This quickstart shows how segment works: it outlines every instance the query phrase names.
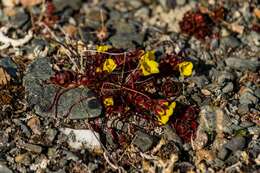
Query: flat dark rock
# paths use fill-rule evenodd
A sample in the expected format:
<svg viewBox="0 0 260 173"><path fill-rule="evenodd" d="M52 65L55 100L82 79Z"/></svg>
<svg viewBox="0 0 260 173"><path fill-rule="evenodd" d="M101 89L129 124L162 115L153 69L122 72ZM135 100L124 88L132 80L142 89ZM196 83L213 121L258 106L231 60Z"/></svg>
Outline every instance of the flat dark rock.
<svg viewBox="0 0 260 173"><path fill-rule="evenodd" d="M102 108L100 103L92 92L86 87L71 89L61 94L59 100L58 98L57 104L53 104L55 96L59 91L63 91L66 89L50 84L46 84L46 82L50 77L54 73L51 68L51 64L48 58L37 58L28 68L26 74L23 80L27 96L26 98L29 106L30 107L35 109L36 113L42 116L55 116L57 110L57 116L60 117L69 116L70 119L78 119L93 118L99 116Z"/></svg>

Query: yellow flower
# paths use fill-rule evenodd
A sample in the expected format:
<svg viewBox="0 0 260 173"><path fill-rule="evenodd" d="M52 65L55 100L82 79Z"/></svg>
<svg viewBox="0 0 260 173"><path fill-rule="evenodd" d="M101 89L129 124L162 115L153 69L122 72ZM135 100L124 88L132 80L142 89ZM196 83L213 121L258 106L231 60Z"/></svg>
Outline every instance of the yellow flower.
<svg viewBox="0 0 260 173"><path fill-rule="evenodd" d="M102 46L97 46L96 48L98 53L99 52L105 52L110 49L113 48L109 45L100 45Z"/></svg>
<svg viewBox="0 0 260 173"><path fill-rule="evenodd" d="M96 71L98 73L102 72L102 70L99 66L98 68L97 66Z"/></svg>
<svg viewBox="0 0 260 173"><path fill-rule="evenodd" d="M103 71L108 71L106 72L111 73L117 66L117 65L113 59L109 58L107 59L106 59L103 65Z"/></svg>
<svg viewBox="0 0 260 173"><path fill-rule="evenodd" d="M192 62L191 62L186 61L182 62L179 64L178 65L181 76L187 77L192 75L192 72L193 66Z"/></svg>
<svg viewBox="0 0 260 173"><path fill-rule="evenodd" d="M165 102L164 105L167 106L167 109L158 111L157 114L158 112L158 122L159 120L160 124L164 124L163 125L167 123L168 122L170 117L173 113L176 106L176 102L172 102L169 106L169 103L167 102Z"/></svg>
<svg viewBox="0 0 260 173"><path fill-rule="evenodd" d="M144 76L147 76L151 74L159 73L159 64L154 60L155 56L155 54L154 56L155 51L148 51L148 52L144 54L141 58L140 63L140 69L141 69Z"/></svg>
<svg viewBox="0 0 260 173"><path fill-rule="evenodd" d="M107 97L109 98L105 98L103 102L105 106L106 107L115 105L114 104L114 102L112 97Z"/></svg>
<svg viewBox="0 0 260 173"><path fill-rule="evenodd" d="M155 58L155 50L151 50L153 51L149 51L144 54L141 58L142 59L147 59L154 60Z"/></svg>

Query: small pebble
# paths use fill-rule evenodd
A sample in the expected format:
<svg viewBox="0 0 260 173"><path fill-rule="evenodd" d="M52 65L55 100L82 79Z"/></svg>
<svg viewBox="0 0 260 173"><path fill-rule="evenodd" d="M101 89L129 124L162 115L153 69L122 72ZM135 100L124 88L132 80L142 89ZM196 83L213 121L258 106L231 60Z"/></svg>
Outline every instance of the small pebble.
<svg viewBox="0 0 260 173"><path fill-rule="evenodd" d="M133 144L137 146L142 152L145 152L149 150L153 146L154 142L154 137L151 136L143 132L139 131L137 131L136 134L136 136L133 142Z"/></svg>
<svg viewBox="0 0 260 173"><path fill-rule="evenodd" d="M260 62L258 58L243 59L241 58L236 57L233 57L225 59L225 63L232 68L240 71L250 70L251 71L256 71L258 70L260 66Z"/></svg>
<svg viewBox="0 0 260 173"><path fill-rule="evenodd" d="M254 126L252 127L248 127L248 130L249 134L254 135L259 135L260 133L260 127L258 126Z"/></svg>
<svg viewBox="0 0 260 173"><path fill-rule="evenodd" d="M23 144L22 147L26 150L34 153L38 153L38 154L42 152L42 147L41 146L27 143L25 144Z"/></svg>
<svg viewBox="0 0 260 173"><path fill-rule="evenodd" d="M238 150L242 150L246 145L246 139L243 137L238 137L240 136L236 137L233 138L224 145L224 147L228 148L229 149L234 152Z"/></svg>
<svg viewBox="0 0 260 173"><path fill-rule="evenodd" d="M241 115L244 115L249 112L249 108L248 104L239 104L237 112Z"/></svg>
<svg viewBox="0 0 260 173"><path fill-rule="evenodd" d="M15 162L20 163L26 165L30 165L31 160L29 154L27 153L23 153L25 154L20 154L15 157Z"/></svg>
<svg viewBox="0 0 260 173"><path fill-rule="evenodd" d="M38 117L32 117L27 123L28 126L30 127L34 134L36 134L40 135L41 133L40 125L40 121Z"/></svg>
<svg viewBox="0 0 260 173"><path fill-rule="evenodd" d="M55 138L57 134L58 133L56 129L47 129L46 133L46 137L49 143L52 143Z"/></svg>
<svg viewBox="0 0 260 173"><path fill-rule="evenodd" d="M232 36L228 36L221 39L221 44L226 48L230 48L230 47L234 48L239 47L241 43L236 37Z"/></svg>
<svg viewBox="0 0 260 173"><path fill-rule="evenodd" d="M186 0L176 0L176 4L180 6L183 6L186 2Z"/></svg>
<svg viewBox="0 0 260 173"><path fill-rule="evenodd" d="M260 87L258 87L254 92L255 96L257 96L260 100Z"/></svg>
<svg viewBox="0 0 260 173"><path fill-rule="evenodd" d="M222 148L218 153L218 155L217 155L219 159L224 160L229 156L227 155L231 152L229 150L224 147L222 147Z"/></svg>
<svg viewBox="0 0 260 173"><path fill-rule="evenodd" d="M234 86L232 82L230 82L223 88L222 89L223 93L229 93L233 91Z"/></svg>
<svg viewBox="0 0 260 173"><path fill-rule="evenodd" d="M258 98L257 97L252 94L254 93L248 92L244 92L244 94L243 92L239 98L239 102L242 104L256 104L258 102Z"/></svg>
<svg viewBox="0 0 260 173"><path fill-rule="evenodd" d="M17 12L15 16L11 17L11 21L10 22L13 27L17 29L20 28L28 22L30 18L29 19L29 15L25 12L25 10L21 8L22 9L17 10Z"/></svg>

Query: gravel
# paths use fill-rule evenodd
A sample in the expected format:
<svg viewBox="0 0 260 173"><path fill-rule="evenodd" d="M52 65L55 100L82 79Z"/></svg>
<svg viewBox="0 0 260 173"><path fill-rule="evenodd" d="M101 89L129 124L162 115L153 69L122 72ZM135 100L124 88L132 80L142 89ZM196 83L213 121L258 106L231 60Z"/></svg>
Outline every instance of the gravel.
<svg viewBox="0 0 260 173"><path fill-rule="evenodd" d="M5 69L0 71L0 173L25 172L47 173L84 172L210 172L237 172L237 170L247 172L257 172L259 165L260 146L259 135L260 96L259 79L260 62L259 55L260 36L259 31L259 6L256 2L224 1L220 6L218 1L168 0L140 0L124 1L118 0L96 1L69 0L65 1L57 0L48 1L27 7L12 0L2 0L0 11L1 26L0 31L0 68ZM123 51L130 51L137 48L147 51L156 50L156 61L161 61L165 54L176 54L180 60L191 60L193 64L193 72L191 77L179 77L177 66L176 73L164 74L160 73L134 82L139 85L132 91L128 91L129 85L114 101L114 106L106 107L102 102L106 94L97 86L69 88L59 86L49 80L59 70L72 70L79 75L85 75L84 69L93 68L84 64L93 61L84 55L94 53L85 50L94 50L97 45L110 45ZM155 99L165 99L169 102L176 101L176 106L170 119L166 125L160 125L155 114L142 109L134 111L136 103L129 102L124 96L130 92L139 91L139 87L143 88L143 93ZM201 16L207 20L196 33L181 31L185 29L179 25L181 21L187 30L191 30L195 27L182 19L188 10L197 18L193 22L201 24ZM33 39L17 47L4 47L7 37L16 40L27 35L29 30L33 32ZM123 87L126 81L117 83L116 76L126 78L131 72L114 71L111 75L111 81ZM103 28L108 37L101 40L96 36ZM210 31L205 38L200 38L199 31ZM165 86L165 91L154 92L170 81L169 86ZM133 69L134 64L126 64L125 69ZM119 90L111 87L112 95ZM153 108L160 110L160 106L154 103ZM194 108L184 113L185 107ZM168 91L177 89L167 97ZM171 71L168 67L163 69L159 71ZM60 91L65 91L55 99ZM4 82L8 73L8 82ZM138 93L133 97L138 100ZM221 18L223 7L225 12ZM111 55L112 60L116 56Z"/></svg>
<svg viewBox="0 0 260 173"><path fill-rule="evenodd" d="M139 33L133 23L129 22L129 23L124 22L120 22L115 26L116 32L116 34L114 35L109 39L113 46L113 47L118 48L129 49L134 48L138 45L141 45L143 41L144 37L144 33L140 32Z"/></svg>

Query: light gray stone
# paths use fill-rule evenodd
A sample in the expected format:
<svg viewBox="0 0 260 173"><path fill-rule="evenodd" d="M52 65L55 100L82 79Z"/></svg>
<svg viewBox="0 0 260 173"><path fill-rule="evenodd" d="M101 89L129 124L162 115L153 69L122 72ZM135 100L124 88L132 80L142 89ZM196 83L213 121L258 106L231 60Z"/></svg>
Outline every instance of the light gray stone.
<svg viewBox="0 0 260 173"><path fill-rule="evenodd" d="M42 147L41 146L27 143L25 144L23 144L22 147L23 148L28 151L35 153L39 153L38 154L42 152Z"/></svg>
<svg viewBox="0 0 260 173"><path fill-rule="evenodd" d="M53 0L52 3L54 4L56 11L62 11L65 7L69 7L73 9L74 10L79 10L77 9L81 8L82 2L82 0L65 1L61 0Z"/></svg>
<svg viewBox="0 0 260 173"><path fill-rule="evenodd" d="M149 8L145 7L143 7L139 9L135 12L134 16L138 18L143 18L144 19L149 16L149 12L150 12Z"/></svg>
<svg viewBox="0 0 260 173"><path fill-rule="evenodd" d="M234 48L239 47L241 43L236 37L232 36L228 36L221 39L221 44L226 48L230 48L230 47Z"/></svg>
<svg viewBox="0 0 260 173"><path fill-rule="evenodd" d="M232 82L230 82L223 88L222 89L223 93L228 93L233 91L234 86Z"/></svg>
<svg viewBox="0 0 260 173"><path fill-rule="evenodd" d="M176 4L180 6L184 5L186 2L186 0L176 0Z"/></svg>
<svg viewBox="0 0 260 173"><path fill-rule="evenodd" d="M217 155L219 159L224 160L225 160L230 152L228 151L229 150L224 147L222 147L218 153Z"/></svg>
<svg viewBox="0 0 260 173"><path fill-rule="evenodd" d="M254 91L254 95L258 97L259 99L260 97L260 87L259 87Z"/></svg>
<svg viewBox="0 0 260 173"><path fill-rule="evenodd" d="M260 64L259 58L241 59L243 58L236 57L233 57L225 59L225 63L228 64L226 65L234 69L242 71L246 70L255 71L259 70Z"/></svg>
<svg viewBox="0 0 260 173"><path fill-rule="evenodd" d="M0 173L12 173L14 172L10 169L4 164L0 162Z"/></svg>
<svg viewBox="0 0 260 173"><path fill-rule="evenodd" d="M244 115L249 112L249 108L248 104L239 104L237 112L241 115Z"/></svg>
<svg viewBox="0 0 260 173"><path fill-rule="evenodd" d="M257 97L252 94L254 93L248 92L244 92L239 98L239 102L242 104L256 104L258 102L258 98Z"/></svg>

